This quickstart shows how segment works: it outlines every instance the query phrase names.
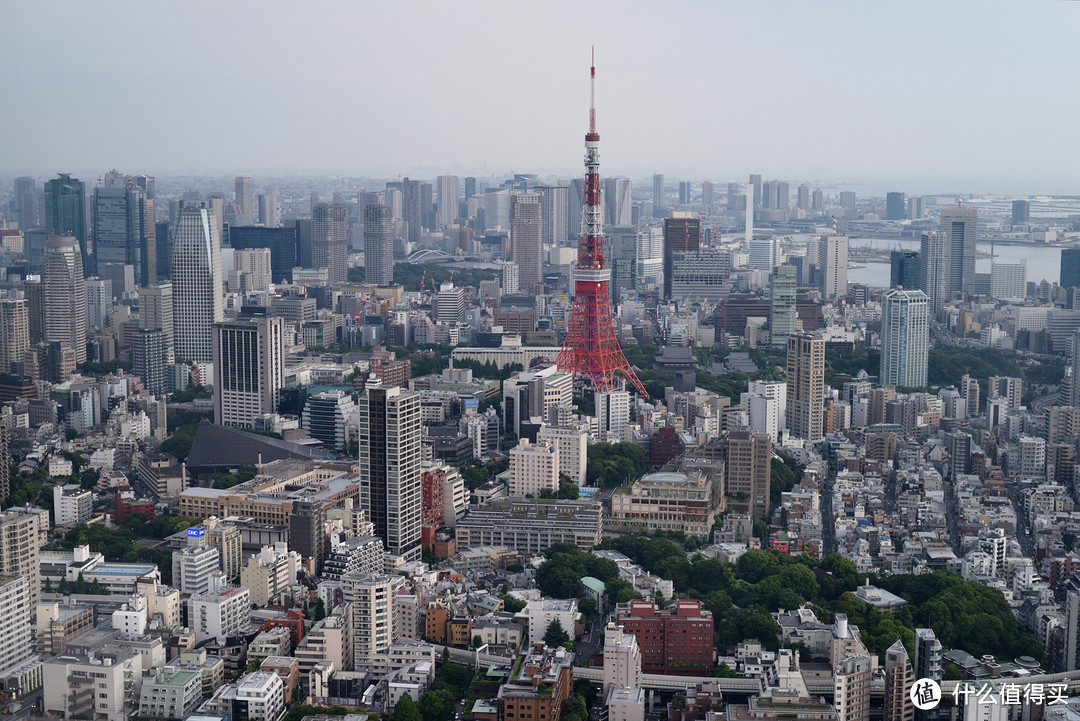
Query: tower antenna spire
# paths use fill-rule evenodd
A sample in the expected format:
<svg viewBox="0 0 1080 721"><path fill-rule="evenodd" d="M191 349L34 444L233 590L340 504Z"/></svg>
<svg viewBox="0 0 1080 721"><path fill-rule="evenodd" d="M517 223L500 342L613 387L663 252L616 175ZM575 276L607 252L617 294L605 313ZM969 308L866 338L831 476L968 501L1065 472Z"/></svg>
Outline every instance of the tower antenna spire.
<svg viewBox="0 0 1080 721"><path fill-rule="evenodd" d="M595 47L593 46L591 52L590 83L590 99L589 122L589 133L595 136L596 132L595 88Z"/></svg>

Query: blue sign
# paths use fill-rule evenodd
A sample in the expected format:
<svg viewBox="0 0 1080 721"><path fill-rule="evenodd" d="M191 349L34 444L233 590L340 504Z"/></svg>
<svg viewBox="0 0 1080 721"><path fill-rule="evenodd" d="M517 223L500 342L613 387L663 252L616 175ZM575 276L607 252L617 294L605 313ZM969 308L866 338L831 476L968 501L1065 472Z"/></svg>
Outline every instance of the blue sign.
<svg viewBox="0 0 1080 721"><path fill-rule="evenodd" d="M205 529L199 528L188 528L187 531L187 537L201 537L205 534Z"/></svg>
<svg viewBox="0 0 1080 721"><path fill-rule="evenodd" d="M474 398L469 398L464 400L464 408L468 410L470 409L477 410L479 406L479 400Z"/></svg>

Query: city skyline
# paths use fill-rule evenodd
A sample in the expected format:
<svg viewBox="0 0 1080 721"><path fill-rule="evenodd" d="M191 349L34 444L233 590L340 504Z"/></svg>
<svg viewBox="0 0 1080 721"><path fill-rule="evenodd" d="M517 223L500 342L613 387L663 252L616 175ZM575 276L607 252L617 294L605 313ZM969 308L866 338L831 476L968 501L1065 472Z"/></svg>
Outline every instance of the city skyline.
<svg viewBox="0 0 1080 721"><path fill-rule="evenodd" d="M433 178L444 171L468 175L531 170L574 177L579 158L572 148L581 120L570 98L587 96L577 70L593 44L604 75L598 98L605 130L607 175L738 178L757 171L768 177L830 178L833 182L896 188L918 186L921 192L1063 192L1072 174L1058 147L1068 131L1066 111L1042 119L1039 133L1031 134L1024 103L1010 104L972 124L972 113L934 109L980 106L988 82L1022 88L1033 97L1053 94L1052 77L1039 71L1057 64L1055 38L1079 9L1071 2L1029 6L1019 14L1003 3L910 4L894 8L840 2L821 8L774 1L749 7L690 5L681 12L645 12L649 6L564 7L565 13L477 4L468 16L440 7L352 8L293 8L282 4L249 19L238 7L215 8L218 23L204 25L194 43L151 30L169 23L171 11L145 8L137 15L73 5L57 19L26 3L8 9L13 20L0 29L0 57L23 70L4 92L22 112L5 120L11 173L90 172L116 165L162 176L184 172L406 174ZM470 68L483 69L484 86L500 88L491 99L514 111L509 123L502 113L471 112L457 90ZM206 105L176 103L177 89L195 77L210 77L259 66L242 83L202 81L208 104L223 110L212 118L197 111ZM140 93L94 81L139 55L154 59L134 72ZM162 105L178 109L147 124L114 123L113 119L139 107ZM434 50L453 29L457 62L436 62ZM77 125L44 104L46 95L81 109ZM343 42L369 23L411 31L372 33L366 43ZM283 52L267 41L280 26L292 30ZM394 112L374 113L359 99L378 96ZM36 54L46 43L70 49L56 58ZM514 52L515 63L490 62L505 52ZM396 61L382 72L371 72L391 55ZM246 113L262 118L258 125L242 122ZM283 143L300 131L304 142ZM509 82L523 72L531 83ZM526 37L511 29L530 26Z"/></svg>

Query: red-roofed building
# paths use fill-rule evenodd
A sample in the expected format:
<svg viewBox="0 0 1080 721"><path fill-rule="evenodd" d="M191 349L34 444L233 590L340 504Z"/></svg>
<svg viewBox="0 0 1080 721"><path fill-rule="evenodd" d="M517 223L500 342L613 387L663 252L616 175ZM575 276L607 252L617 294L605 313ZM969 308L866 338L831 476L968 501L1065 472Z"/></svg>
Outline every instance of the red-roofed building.
<svg viewBox="0 0 1080 721"><path fill-rule="evenodd" d="M434 526L442 526L445 508L444 495L445 468L440 466L426 469L421 474L422 494L421 498L422 524Z"/></svg>

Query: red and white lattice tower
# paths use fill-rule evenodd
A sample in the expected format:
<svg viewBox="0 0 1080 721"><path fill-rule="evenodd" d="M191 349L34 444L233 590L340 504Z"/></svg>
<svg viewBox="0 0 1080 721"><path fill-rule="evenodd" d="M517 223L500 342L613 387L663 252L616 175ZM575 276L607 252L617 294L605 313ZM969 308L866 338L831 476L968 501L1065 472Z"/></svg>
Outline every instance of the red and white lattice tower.
<svg viewBox="0 0 1080 721"><path fill-rule="evenodd" d="M590 96L589 129L585 137L585 176L581 234L577 264L572 273L575 297L564 343L556 361L559 368L589 382L595 390L606 391L618 389L615 374L618 373L644 397L649 396L622 352L614 331L608 289L611 273L605 268L599 166L599 135L596 129L595 102L595 64L590 69Z"/></svg>

